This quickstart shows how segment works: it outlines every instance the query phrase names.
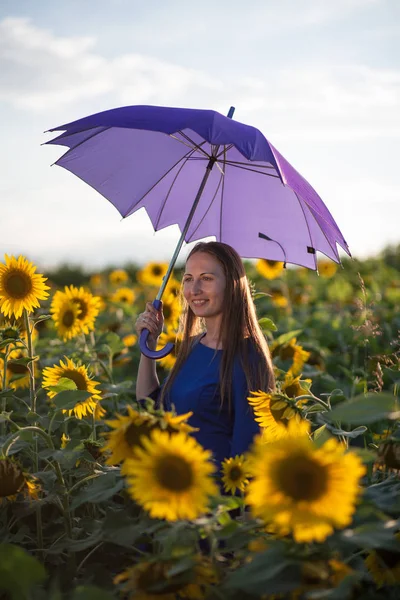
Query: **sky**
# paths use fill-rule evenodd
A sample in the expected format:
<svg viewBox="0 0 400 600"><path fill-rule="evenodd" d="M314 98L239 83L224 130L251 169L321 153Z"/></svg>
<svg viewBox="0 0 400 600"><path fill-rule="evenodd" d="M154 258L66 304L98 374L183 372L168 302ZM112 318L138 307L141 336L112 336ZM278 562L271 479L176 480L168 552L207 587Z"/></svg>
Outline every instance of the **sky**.
<svg viewBox="0 0 400 600"><path fill-rule="evenodd" d="M225 115L231 105L236 107L234 118L257 128L315 188L331 212L355 257L363 258L377 254L389 244L400 244L400 183L398 179L400 151L400 0L257 0L204 0L195 3L184 0L72 0L61 2L46 0L0 0L0 261L4 254L23 254L43 268L68 263L91 269L169 259L180 234L176 226L155 233L145 212L141 211L124 220L109 202L70 173L51 164L64 152L62 147L41 145L53 136L43 133L48 129L103 110L126 105L145 104L214 109Z"/></svg>

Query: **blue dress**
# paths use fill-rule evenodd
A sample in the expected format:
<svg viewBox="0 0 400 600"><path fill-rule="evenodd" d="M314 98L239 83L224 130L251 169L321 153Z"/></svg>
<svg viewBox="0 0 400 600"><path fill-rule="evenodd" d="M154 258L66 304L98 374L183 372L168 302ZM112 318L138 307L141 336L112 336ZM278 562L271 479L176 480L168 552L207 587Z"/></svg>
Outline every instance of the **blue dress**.
<svg viewBox="0 0 400 600"><path fill-rule="evenodd" d="M245 374L238 359L234 364L232 382L232 403L230 411L227 400L221 404L219 379L222 350L216 350L198 342L193 348L186 360L177 374L165 399L165 409L170 410L173 404L178 415L193 411L188 423L200 430L192 434L205 449L211 450L218 467L224 459L247 451L254 437L259 431L259 426L255 420L253 412L247 400L248 390Z"/></svg>

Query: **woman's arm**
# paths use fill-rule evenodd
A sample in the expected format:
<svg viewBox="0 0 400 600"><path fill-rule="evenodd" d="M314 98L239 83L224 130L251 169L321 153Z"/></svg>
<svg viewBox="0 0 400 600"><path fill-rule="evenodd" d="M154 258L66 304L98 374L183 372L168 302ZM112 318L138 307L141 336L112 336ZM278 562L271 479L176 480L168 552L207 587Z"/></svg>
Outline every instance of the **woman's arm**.
<svg viewBox="0 0 400 600"><path fill-rule="evenodd" d="M141 399L147 397L159 387L159 381L156 370L156 361L141 354L138 370L136 384L136 395L137 399ZM145 312L140 314L137 319L135 326L136 331L139 337L143 329L148 329L150 333L147 339L147 344L150 349L155 350L157 345L157 341L163 327L163 320L162 308L158 312L151 303L147 303Z"/></svg>

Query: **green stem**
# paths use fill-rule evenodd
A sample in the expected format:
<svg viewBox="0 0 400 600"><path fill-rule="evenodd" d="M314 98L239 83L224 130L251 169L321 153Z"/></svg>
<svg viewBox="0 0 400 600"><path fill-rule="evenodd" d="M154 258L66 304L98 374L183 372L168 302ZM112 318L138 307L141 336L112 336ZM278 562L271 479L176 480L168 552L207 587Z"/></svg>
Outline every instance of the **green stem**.
<svg viewBox="0 0 400 600"><path fill-rule="evenodd" d="M95 418L96 409L94 409L92 415L92 440L95 441L96 441L97 437L96 428L96 416Z"/></svg>
<svg viewBox="0 0 400 600"><path fill-rule="evenodd" d="M307 399L312 400L320 404L326 408L328 410L330 410L330 405L319 398L315 396L307 394L295 398L296 402L299 400L303 400Z"/></svg>
<svg viewBox="0 0 400 600"><path fill-rule="evenodd" d="M42 429L35 425L28 426L21 428L15 432L7 439L2 448L2 452L4 456L7 456L9 448L15 440L15 439L19 437L23 431L32 431L42 436L45 440L50 449L54 449L54 445L50 436Z"/></svg>
<svg viewBox="0 0 400 600"><path fill-rule="evenodd" d="M31 358L28 368L30 376L30 391L31 411L36 413L36 404L35 381L35 361L33 360L34 354L33 342L32 337L32 332L30 328L30 323L27 310L24 308L24 321L28 344L28 350L29 358Z"/></svg>
<svg viewBox="0 0 400 600"><path fill-rule="evenodd" d="M100 366L101 366L109 380L110 383L113 383L112 371L109 370L107 366L102 360L97 357L96 361L97 361Z"/></svg>
<svg viewBox="0 0 400 600"><path fill-rule="evenodd" d="M6 378L7 380L7 367L9 352L9 344L5 348L5 355L3 361L3 368L2 389L3 393L7 387ZM6 412L7 406L7 400L6 396L3 396L1 402L1 412ZM6 435L6 423L4 420L1 424L1 435L4 436Z"/></svg>
<svg viewBox="0 0 400 600"><path fill-rule="evenodd" d="M99 477L101 475L96 474L92 474L78 481L72 486L69 488L68 493L69 495L76 489L81 485L92 479Z"/></svg>
<svg viewBox="0 0 400 600"><path fill-rule="evenodd" d="M30 394L30 410L34 413L36 413L36 403L35 380L35 367L33 343L29 317L26 309L24 309L23 315L28 345L28 356L32 361L28 363ZM43 538L42 523L41 508L39 504L36 508L36 524L39 555L43 558ZM39 468L38 447L38 439L35 435L34 444L34 473L38 472ZM42 432L35 421L34 426L38 431Z"/></svg>

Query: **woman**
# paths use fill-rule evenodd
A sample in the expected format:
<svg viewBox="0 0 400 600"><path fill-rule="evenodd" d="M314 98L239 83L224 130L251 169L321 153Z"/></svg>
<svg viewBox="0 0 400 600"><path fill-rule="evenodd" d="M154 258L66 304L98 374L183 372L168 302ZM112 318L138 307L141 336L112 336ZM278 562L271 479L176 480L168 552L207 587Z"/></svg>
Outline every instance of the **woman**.
<svg viewBox="0 0 400 600"><path fill-rule="evenodd" d="M181 325L183 337L174 366L161 388L156 371L156 362L141 355L136 386L137 398L151 397L158 400L166 410L173 404L178 414L194 412L188 423L200 430L193 434L203 447L212 451L219 466L224 459L246 451L259 429L247 400L250 390L274 390L274 377L270 355L267 344L258 323L254 304L243 264L237 252L227 244L216 242L200 242L192 250L187 258L183 280L184 311ZM145 327L149 330L148 346L154 350L163 327L162 309L159 313L149 302L145 312L140 314L136 322L138 336Z"/></svg>

